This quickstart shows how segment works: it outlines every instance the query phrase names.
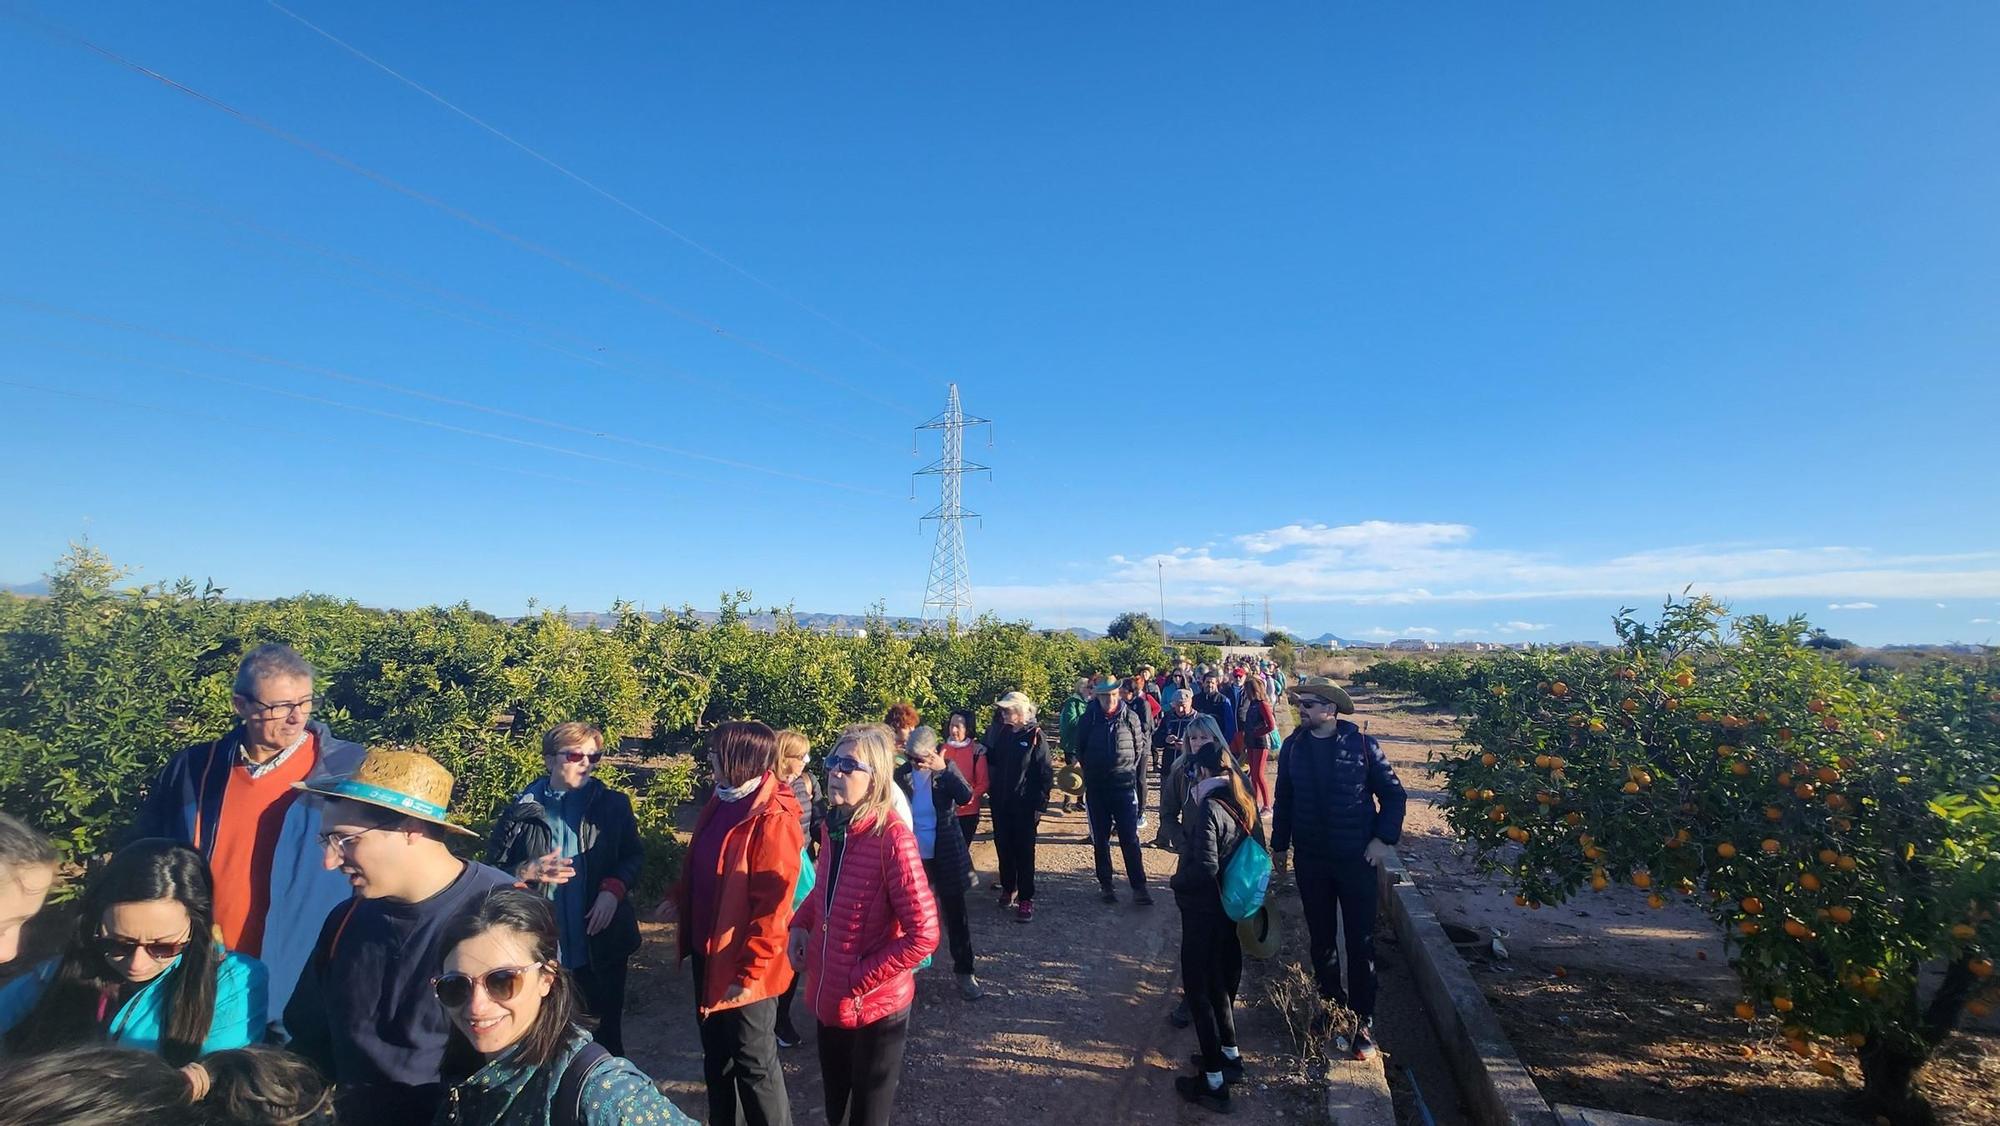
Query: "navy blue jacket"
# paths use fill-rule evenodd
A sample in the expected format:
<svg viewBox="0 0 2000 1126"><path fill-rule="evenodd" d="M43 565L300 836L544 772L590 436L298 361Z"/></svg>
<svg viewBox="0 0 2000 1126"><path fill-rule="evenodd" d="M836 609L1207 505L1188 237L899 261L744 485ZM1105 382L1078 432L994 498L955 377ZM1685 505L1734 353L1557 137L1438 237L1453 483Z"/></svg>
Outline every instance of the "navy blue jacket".
<svg viewBox="0 0 2000 1126"><path fill-rule="evenodd" d="M1374 738L1363 733L1354 723L1341 719L1331 740L1316 739L1305 726L1295 729L1280 750L1270 847L1274 855L1295 848L1295 864L1301 871L1360 861L1371 838L1393 845L1399 840L1407 800L1404 788Z"/></svg>
<svg viewBox="0 0 2000 1126"><path fill-rule="evenodd" d="M1219 690L1213 693L1202 692L1195 695L1193 705L1197 713L1210 715L1216 719L1226 743L1233 743L1237 729L1236 710L1228 694Z"/></svg>
<svg viewBox="0 0 2000 1126"><path fill-rule="evenodd" d="M260 958L269 971L267 1021L279 1022L327 912L350 897L352 888L339 870L324 867L324 849L318 840L322 803L298 799L291 804L277 830ZM132 838L158 837L189 845L208 860L213 849L226 789L238 756L242 730L240 726L220 738L191 746L173 756L152 784L134 822ZM352 771L365 753L360 744L335 738L324 724L314 720L308 726L318 736L319 760L312 774L315 778Z"/></svg>

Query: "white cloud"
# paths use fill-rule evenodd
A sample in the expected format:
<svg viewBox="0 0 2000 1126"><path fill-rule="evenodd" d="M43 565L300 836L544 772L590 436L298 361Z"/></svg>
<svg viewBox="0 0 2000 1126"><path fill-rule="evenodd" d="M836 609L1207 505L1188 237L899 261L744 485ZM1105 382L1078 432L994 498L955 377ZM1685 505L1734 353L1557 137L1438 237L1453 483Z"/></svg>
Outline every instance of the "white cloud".
<svg viewBox="0 0 2000 1126"><path fill-rule="evenodd" d="M1404 635L1415 637L1430 637L1439 635L1439 630L1429 627L1417 626L1415 627L1407 627L1402 631Z"/></svg>
<svg viewBox="0 0 2000 1126"><path fill-rule="evenodd" d="M2000 550L1944 554L1892 553L1844 545L1785 547L1737 543L1650 547L1606 558L1480 546L1474 528L1460 523L1369 521L1343 525L1295 523L1191 546L1164 545L1149 555L1119 555L1102 563L1096 580L976 587L975 597L983 608L1034 615L1111 614L1126 606L1150 604L1157 598L1156 578L1163 570L1170 604L1182 607L1176 617L1225 611L1247 594L1267 596L1294 615L1299 605L1404 606L1567 599L1643 603L1691 589L1729 599L1815 598L1853 608L1862 600L1908 598L2000 598ZM1396 636L1381 627L1358 636Z"/></svg>
<svg viewBox="0 0 2000 1126"><path fill-rule="evenodd" d="M1497 632L1506 633L1539 632L1552 628L1549 623L1538 623L1516 620L1503 623L1497 623L1494 628Z"/></svg>
<svg viewBox="0 0 2000 1126"><path fill-rule="evenodd" d="M1462 638L1477 636L1487 631L1475 628L1462 628L1454 630L1454 636Z"/></svg>
<svg viewBox="0 0 2000 1126"><path fill-rule="evenodd" d="M1935 603L1936 608L1943 609L1947 608L1947 603L1942 602Z"/></svg>
<svg viewBox="0 0 2000 1126"><path fill-rule="evenodd" d="M1849 611L1872 610L1879 608L1876 603L1863 601L1843 603L1829 603L1826 609L1834 611Z"/></svg>
<svg viewBox="0 0 2000 1126"><path fill-rule="evenodd" d="M1975 618L1971 620L1972 624L2000 624L2000 619L1986 618Z"/></svg>

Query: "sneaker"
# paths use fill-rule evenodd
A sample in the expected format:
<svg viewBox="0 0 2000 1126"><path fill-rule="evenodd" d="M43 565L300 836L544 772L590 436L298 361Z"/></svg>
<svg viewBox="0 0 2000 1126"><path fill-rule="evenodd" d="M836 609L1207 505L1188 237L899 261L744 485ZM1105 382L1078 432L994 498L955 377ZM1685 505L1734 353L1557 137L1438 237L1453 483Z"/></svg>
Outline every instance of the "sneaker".
<svg viewBox="0 0 2000 1126"><path fill-rule="evenodd" d="M990 890L996 891L1000 891L1004 888L1002 884L997 878L988 885Z"/></svg>
<svg viewBox="0 0 2000 1126"><path fill-rule="evenodd" d="M1154 901L1148 889L1142 887L1134 892L1134 901L1136 905L1143 906L1152 906Z"/></svg>
<svg viewBox="0 0 2000 1126"><path fill-rule="evenodd" d="M1112 890L1106 887L1101 893L1101 901L1105 904L1115 904L1117 901L1116 893Z"/></svg>
<svg viewBox="0 0 2000 1126"><path fill-rule="evenodd" d="M1177 1028L1188 1028L1192 1020L1191 1012L1184 996L1168 1018L1170 1023Z"/></svg>
<svg viewBox="0 0 2000 1126"><path fill-rule="evenodd" d="M1034 916L1034 910L1031 900L1022 899L1018 904L1016 910L1017 921L1024 924L1031 922Z"/></svg>
<svg viewBox="0 0 2000 1126"><path fill-rule="evenodd" d="M1184 1100L1218 1113L1230 1113L1230 1097L1227 1082L1219 1087L1210 1087L1204 1074L1175 1076L1174 1087Z"/></svg>
<svg viewBox="0 0 2000 1126"><path fill-rule="evenodd" d="M1226 1084L1235 1084L1243 1081L1245 1074L1243 1061L1240 1057L1232 1061L1225 1057L1221 1071ZM1206 1069L1201 1054L1197 1052L1188 1057L1196 1073L1205 1073Z"/></svg>
<svg viewBox="0 0 2000 1126"><path fill-rule="evenodd" d="M1378 1053L1379 1049L1372 1035L1372 1022L1363 1022L1351 1038L1351 1053L1354 1060L1363 1061L1374 1058Z"/></svg>
<svg viewBox="0 0 2000 1126"><path fill-rule="evenodd" d="M1136 827L1136 831L1143 832L1148 828L1148 820L1143 815L1137 820Z"/></svg>
<svg viewBox="0 0 2000 1126"><path fill-rule="evenodd" d="M975 1001L980 999L985 995L975 975L970 973L957 974L960 997L967 1001Z"/></svg>
<svg viewBox="0 0 2000 1126"><path fill-rule="evenodd" d="M795 1028L787 1015L780 1017L776 1024L776 1038L778 1045L782 1048L792 1048L797 1046L801 1040L799 1032Z"/></svg>

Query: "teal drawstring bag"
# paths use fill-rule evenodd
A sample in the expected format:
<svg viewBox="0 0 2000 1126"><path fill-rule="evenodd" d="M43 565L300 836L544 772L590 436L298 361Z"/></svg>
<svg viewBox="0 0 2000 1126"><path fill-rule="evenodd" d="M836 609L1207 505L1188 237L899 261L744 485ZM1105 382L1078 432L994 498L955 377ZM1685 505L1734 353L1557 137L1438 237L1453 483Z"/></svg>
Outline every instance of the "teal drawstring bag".
<svg viewBox="0 0 2000 1126"><path fill-rule="evenodd" d="M807 848L802 846L800 860L800 873L796 883L792 904L793 910L796 911L816 885L816 871L814 862Z"/></svg>
<svg viewBox="0 0 2000 1126"><path fill-rule="evenodd" d="M1265 902L1273 867L1270 853L1247 830L1225 865L1220 880L1221 896L1225 914L1233 921L1240 922L1255 915Z"/></svg>

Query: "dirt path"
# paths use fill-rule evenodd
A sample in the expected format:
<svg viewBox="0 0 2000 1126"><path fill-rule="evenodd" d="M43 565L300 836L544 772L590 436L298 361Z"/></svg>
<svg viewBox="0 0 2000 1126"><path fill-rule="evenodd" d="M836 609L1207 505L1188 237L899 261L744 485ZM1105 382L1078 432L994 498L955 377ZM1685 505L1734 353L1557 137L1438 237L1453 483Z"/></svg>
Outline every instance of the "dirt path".
<svg viewBox="0 0 2000 1126"><path fill-rule="evenodd" d="M972 1004L959 1000L947 955L919 975L910 1042L897 1102L897 1120L915 1123L1081 1123L1093 1126L1132 1123L1200 1123L1213 1117L1178 1100L1171 1083L1195 1048L1193 1031L1173 1028L1166 1019L1178 1000L1179 915L1165 886L1175 859L1162 849L1143 850L1156 906L1133 905L1114 849L1120 903L1101 904L1083 814L1050 815L1040 838L1035 922L1019 925L985 888L994 871L994 852L984 830L972 846L981 881L969 904L978 971L988 997ZM632 966L626 1033L628 1052L682 1107L699 1118L706 1108L687 972L672 967L668 929L647 925L647 942ZM1286 1038L1276 1012L1261 1002L1261 981L1277 964L1249 962L1246 969L1237 1024L1253 1078L1237 1092L1236 1114L1257 1121L1315 1122L1320 1119L1318 1090L1297 1076L1291 1059L1280 1060ZM807 1041L781 1053L795 1121L824 1122L812 1020L797 1003L793 1014Z"/></svg>

